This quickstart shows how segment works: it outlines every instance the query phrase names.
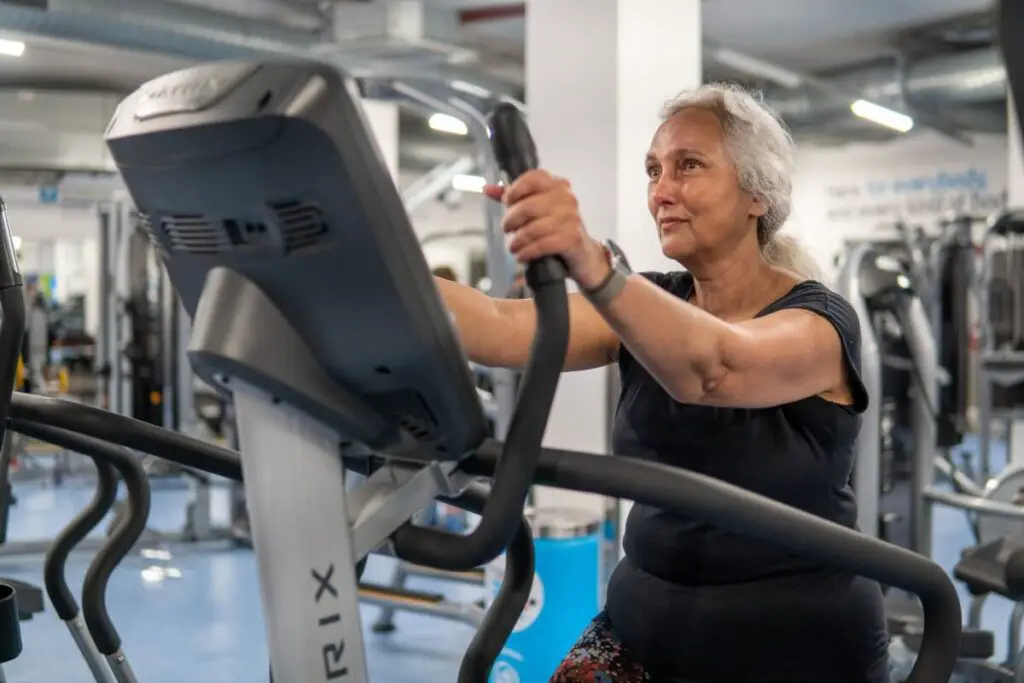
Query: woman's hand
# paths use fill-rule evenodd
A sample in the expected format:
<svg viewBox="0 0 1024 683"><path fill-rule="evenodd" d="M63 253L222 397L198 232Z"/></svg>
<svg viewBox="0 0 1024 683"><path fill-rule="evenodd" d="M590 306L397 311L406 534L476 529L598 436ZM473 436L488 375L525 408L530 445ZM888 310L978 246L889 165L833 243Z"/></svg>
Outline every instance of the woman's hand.
<svg viewBox="0 0 1024 683"><path fill-rule="evenodd" d="M546 171L537 169L526 172L507 187L486 185L483 193L492 199L502 201L508 208L503 221L503 231L512 236L509 245L510 252L521 262L527 263L544 256L560 256L573 278L581 288L592 289L604 281L609 269L603 246L588 235L578 211L578 202L567 180L554 176Z"/></svg>

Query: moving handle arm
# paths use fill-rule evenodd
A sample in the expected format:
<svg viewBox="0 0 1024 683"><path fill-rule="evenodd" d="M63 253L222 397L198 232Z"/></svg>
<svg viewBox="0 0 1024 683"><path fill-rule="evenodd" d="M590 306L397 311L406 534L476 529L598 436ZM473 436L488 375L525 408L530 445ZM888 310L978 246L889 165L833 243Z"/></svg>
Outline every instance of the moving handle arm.
<svg viewBox="0 0 1024 683"><path fill-rule="evenodd" d="M240 461L237 452L205 442L132 418L115 414L98 408L63 399L57 399L16 392L11 401L10 417L22 423L31 422L38 426L49 425L166 459L208 473L240 481Z"/></svg>
<svg viewBox="0 0 1024 683"><path fill-rule="evenodd" d="M115 568L128 554L145 531L151 503L150 491L144 470L136 457L127 449L100 440L47 425L20 420L12 420L12 428L21 433L110 464L118 471L125 483L128 494L128 514L124 521L116 527L105 545L97 554L87 570L82 591L82 610L88 629L99 651L108 657L120 651L121 639L109 616L105 599L108 582Z"/></svg>
<svg viewBox="0 0 1024 683"><path fill-rule="evenodd" d="M916 594L921 601L925 619L922 646L913 670L906 683L931 683L948 680L955 665L961 637L962 619L960 601L951 580L937 564L919 555L715 479L678 468L631 458L603 456L545 448L538 463L536 483L636 501L671 513L694 517L728 530L776 544L781 548ZM487 476L496 469L501 445L488 441L475 458L464 461L461 468L469 474Z"/></svg>
<svg viewBox="0 0 1024 683"><path fill-rule="evenodd" d="M525 517L520 517L517 531L507 550L505 574L495 600L487 611L463 658L458 677L458 683L476 683L487 680L492 668L528 601L534 578L534 556L531 530ZM482 484L471 484L459 498L442 499L451 505L478 514L485 509L489 494L488 487ZM419 533L422 529L414 529L404 533Z"/></svg>
<svg viewBox="0 0 1024 683"><path fill-rule="evenodd" d="M458 535L434 529L417 529L415 534L408 533L408 525L392 537L396 553L410 562L455 571L473 569L494 559L508 546L517 532L527 496L531 486L558 380L563 368L569 339L569 315L564 263L553 257L544 257L527 265L527 280L533 292L537 313L537 329L526 368L521 381L519 398L511 420L501 457L493 474L493 487L476 529L467 535ZM490 116L491 140L499 166L511 180L538 165L536 147L518 109L513 104L501 104Z"/></svg>
<svg viewBox="0 0 1024 683"><path fill-rule="evenodd" d="M60 618L66 622L79 616L79 606L66 581L65 569L70 553L91 531L97 527L115 505L117 492L117 481L114 469L106 460L94 459L98 478L97 486L93 499L57 536L46 555L44 566L44 584L49 598ZM18 431L18 425L13 430ZM28 431L33 431L29 425Z"/></svg>

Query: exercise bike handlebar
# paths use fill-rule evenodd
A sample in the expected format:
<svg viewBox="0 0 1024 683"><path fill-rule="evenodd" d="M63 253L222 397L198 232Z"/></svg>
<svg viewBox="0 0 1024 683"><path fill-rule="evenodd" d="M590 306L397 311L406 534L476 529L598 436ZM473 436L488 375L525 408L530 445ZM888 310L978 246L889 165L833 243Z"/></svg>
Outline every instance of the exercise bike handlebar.
<svg viewBox="0 0 1024 683"><path fill-rule="evenodd" d="M567 351L569 332L569 315L564 263L553 257L544 257L527 265L527 281L533 291L537 315L537 329L520 386L519 398L512 415L501 458L494 473L491 494L481 514L479 525L466 536L433 529L416 529L415 533L403 532L393 537L396 553L410 562L456 571L473 569L489 562L502 553L515 536L541 450L541 444ZM512 103L502 103L492 113L489 120L495 157L501 169L512 180L538 165L538 159L535 144L519 110Z"/></svg>
<svg viewBox="0 0 1024 683"><path fill-rule="evenodd" d="M88 436L45 424L13 419L11 428L25 435L42 440L81 454L100 462L108 463L117 470L126 485L128 515L114 530L102 548L96 555L87 570L82 589L82 611L88 630L100 653L107 656L115 654L120 650L122 641L109 616L106 604L106 589L114 569L128 554L145 531L151 504L150 490L144 469L133 453L126 448Z"/></svg>

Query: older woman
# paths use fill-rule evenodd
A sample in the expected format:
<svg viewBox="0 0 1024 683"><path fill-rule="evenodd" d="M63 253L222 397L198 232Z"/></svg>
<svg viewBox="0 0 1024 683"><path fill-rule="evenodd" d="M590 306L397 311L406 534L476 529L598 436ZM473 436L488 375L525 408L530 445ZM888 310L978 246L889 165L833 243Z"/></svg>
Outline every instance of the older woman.
<svg viewBox="0 0 1024 683"><path fill-rule="evenodd" d="M854 462L854 444L868 398L859 376L859 322L849 303L813 278L813 265L792 240L778 233L790 213L793 142L781 123L755 96L732 86L709 85L683 93L667 105L641 168L648 178L648 205L663 253L685 268L685 272L629 274L609 248L587 235L569 183L542 170L529 171L505 188L487 187L485 193L509 207L503 223L513 254L524 263L545 255L561 256L582 293L570 297L571 332L565 370L594 368L618 361L622 382L613 435L615 453L699 471L852 528L857 509L849 481ZM705 523L637 505L626 524L625 554L608 587L607 604L562 663L552 681L738 683L881 683L887 680L887 636L879 585ZM526 363L535 323L532 302L491 299L469 288L438 281L470 359L484 365L519 368Z"/></svg>

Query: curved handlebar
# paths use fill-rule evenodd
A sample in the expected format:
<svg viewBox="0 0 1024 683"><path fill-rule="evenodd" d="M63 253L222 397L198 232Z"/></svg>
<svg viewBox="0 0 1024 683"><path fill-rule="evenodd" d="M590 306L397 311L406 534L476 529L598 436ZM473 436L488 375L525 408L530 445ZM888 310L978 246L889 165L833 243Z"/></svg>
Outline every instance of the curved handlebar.
<svg viewBox="0 0 1024 683"><path fill-rule="evenodd" d="M535 568L532 535L529 524L525 517L520 517L518 529L507 550L505 574L494 601L484 617L464 655L457 679L458 683L476 683L487 680L492 668L528 601L533 582ZM478 483L470 485L458 498L439 498L454 506L478 514L486 507L489 491L487 486ZM421 530L407 524L400 533L413 534Z"/></svg>
<svg viewBox="0 0 1024 683"><path fill-rule="evenodd" d="M922 645L912 673L904 683L931 683L948 680L955 666L962 630L961 602L951 580L938 565L924 557L710 477L653 462L617 456L601 456L545 448L537 468L537 483L636 501L672 513L697 518L727 530L769 542L803 556L917 594L922 604L925 619ZM463 461L461 468L469 474L487 476L498 467L500 444L487 441L475 457Z"/></svg>
<svg viewBox="0 0 1024 683"><path fill-rule="evenodd" d="M506 438L502 456L494 473L492 490L477 528L465 536L432 529L418 529L416 534L401 534L393 538L396 553L411 562L456 571L472 569L487 563L502 553L515 536L533 477L559 377L563 369L569 338L569 314L564 265L556 258L546 257L528 265L527 279L533 291L537 314L537 329ZM490 117L491 139L496 159L504 172L512 179L537 166L537 152L531 135L518 109L513 104L505 103L496 108Z"/></svg>
<svg viewBox="0 0 1024 683"><path fill-rule="evenodd" d="M44 566L44 585L48 596L58 616L64 621L70 621L79 615L79 606L66 582L65 570L67 561L71 552L91 531L97 527L116 502L117 482L113 467L104 460L94 459L97 471L98 481L94 497L88 505L58 534L46 555Z"/></svg>
<svg viewBox="0 0 1024 683"><path fill-rule="evenodd" d="M128 516L114 530L87 570L82 589L82 611L88 630L101 654L112 655L121 648L121 639L109 616L105 601L107 585L114 570L134 546L145 530L150 508L150 490L144 469L134 454L127 449L91 437L43 424L25 421L12 420L12 427L21 433L111 464L118 472L126 484Z"/></svg>

